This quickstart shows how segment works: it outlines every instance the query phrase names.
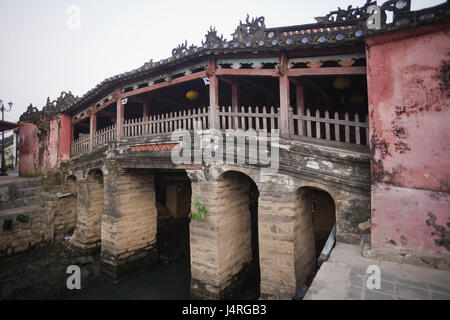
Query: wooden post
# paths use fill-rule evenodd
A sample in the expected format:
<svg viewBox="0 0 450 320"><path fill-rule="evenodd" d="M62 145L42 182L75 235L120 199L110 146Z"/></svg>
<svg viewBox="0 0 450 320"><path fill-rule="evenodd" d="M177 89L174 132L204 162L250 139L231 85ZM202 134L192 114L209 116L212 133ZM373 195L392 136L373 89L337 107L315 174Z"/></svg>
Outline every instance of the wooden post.
<svg viewBox="0 0 450 320"><path fill-rule="evenodd" d="M238 106L239 106L239 84L238 80L233 80L231 84L232 92L232 103L233 111L236 111Z"/></svg>
<svg viewBox="0 0 450 320"><path fill-rule="evenodd" d="M280 97L280 120L279 124L280 134L285 136L289 136L290 132L289 131L289 112L290 102L289 81L287 69L287 59L285 55L280 56L279 69L280 77L279 75Z"/></svg>
<svg viewBox="0 0 450 320"><path fill-rule="evenodd" d="M145 119L149 116L150 112L149 113L150 99L148 95L146 98L145 96L145 102L143 104L143 119Z"/></svg>
<svg viewBox="0 0 450 320"><path fill-rule="evenodd" d="M72 155L72 150L74 142L74 126L72 122L72 121L71 119L71 123L70 138L70 158Z"/></svg>
<svg viewBox="0 0 450 320"><path fill-rule="evenodd" d="M90 150L91 152L94 148L95 144L95 136L97 124L97 115L92 111L91 115L90 116Z"/></svg>
<svg viewBox="0 0 450 320"><path fill-rule="evenodd" d="M209 76L209 87L210 103L210 110L209 115L210 113L209 123L210 129L218 129L219 127L218 105L219 91L219 84L217 76L214 74Z"/></svg>
<svg viewBox="0 0 450 320"><path fill-rule="evenodd" d="M147 118L148 114L148 102L145 102L143 105L143 109L142 118L145 119Z"/></svg>
<svg viewBox="0 0 450 320"><path fill-rule="evenodd" d="M296 96L297 114L300 115L305 115L304 95L304 88L302 85L298 84L296 84ZM304 136L306 132L306 127L303 122L302 128L302 132L297 133ZM302 121L304 120L299 120Z"/></svg>
<svg viewBox="0 0 450 320"><path fill-rule="evenodd" d="M116 120L117 136L117 140L120 141L123 135L123 131L124 113L124 106L122 102L122 100L119 96L119 98L117 101L117 113Z"/></svg>

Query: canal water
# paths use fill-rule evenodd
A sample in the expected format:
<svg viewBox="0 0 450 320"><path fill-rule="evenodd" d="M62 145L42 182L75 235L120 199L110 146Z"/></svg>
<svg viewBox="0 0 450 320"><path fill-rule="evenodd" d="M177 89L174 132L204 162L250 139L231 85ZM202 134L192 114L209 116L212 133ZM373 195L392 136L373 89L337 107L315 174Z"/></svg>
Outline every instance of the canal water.
<svg viewBox="0 0 450 320"><path fill-rule="evenodd" d="M91 300L104 299L122 299L145 300L181 300L190 299L190 265L188 256L181 256L178 260L165 264L160 263L151 267L147 270L114 284L105 280L101 279L91 284L87 288L83 288L62 296L63 299L87 299Z"/></svg>

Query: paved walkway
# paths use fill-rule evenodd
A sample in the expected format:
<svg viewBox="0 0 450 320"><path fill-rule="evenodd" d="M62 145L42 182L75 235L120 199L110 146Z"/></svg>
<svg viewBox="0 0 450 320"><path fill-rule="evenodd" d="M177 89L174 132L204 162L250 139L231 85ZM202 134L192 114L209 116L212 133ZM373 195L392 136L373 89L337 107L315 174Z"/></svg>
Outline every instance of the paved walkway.
<svg viewBox="0 0 450 320"><path fill-rule="evenodd" d="M341 300L445 300L450 300L450 272L387 261L383 261L366 258L361 255L362 249L358 246L338 243L332 252L329 260L322 265L304 299L309 300L328 300L332 299ZM373 272L368 273L367 268L373 264L380 268L381 289L368 289L367 282L371 283Z"/></svg>

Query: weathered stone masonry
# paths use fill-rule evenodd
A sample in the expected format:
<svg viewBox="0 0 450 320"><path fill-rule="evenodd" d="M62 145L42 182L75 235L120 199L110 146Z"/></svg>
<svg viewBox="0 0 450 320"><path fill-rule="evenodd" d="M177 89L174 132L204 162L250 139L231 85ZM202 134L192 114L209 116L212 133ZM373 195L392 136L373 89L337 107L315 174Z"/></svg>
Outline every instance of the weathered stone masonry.
<svg viewBox="0 0 450 320"><path fill-rule="evenodd" d="M102 251L102 273L110 279L115 280L122 278L134 271L139 270L155 261L157 256L156 238L157 230L157 212L155 204L154 176L150 170L119 169L114 163L107 163L105 174L105 204L102 219L102 237L101 241Z"/></svg>
<svg viewBox="0 0 450 320"><path fill-rule="evenodd" d="M72 160L65 169L68 175L85 176L94 169L99 169L103 172L104 204L101 229L102 273L108 278L116 281L153 263L156 259L157 213L155 205L154 168L185 169L191 181L192 199L205 204L208 210L205 220L192 220L190 224L191 294L193 298L206 298L215 299L232 297L246 279L252 259L249 202L249 183L253 180L259 190L258 209L258 231L261 298L291 299L315 266L315 248L308 187L324 190L333 198L336 208L337 237L339 241L359 244L362 238L368 240L369 230L360 227L370 219L370 199L368 154L354 150L342 150L316 144L281 140L280 172L273 175L261 175L260 167L247 165L175 166L170 160L170 151L152 151L130 152L130 147L134 142L130 140Z"/></svg>
<svg viewBox="0 0 450 320"><path fill-rule="evenodd" d="M81 248L89 250L98 248L100 246L102 213L104 204L104 198L103 177L102 172L98 169L94 169L89 171L85 179L80 179L78 186L77 198L78 204L78 212L77 225L74 244Z"/></svg>

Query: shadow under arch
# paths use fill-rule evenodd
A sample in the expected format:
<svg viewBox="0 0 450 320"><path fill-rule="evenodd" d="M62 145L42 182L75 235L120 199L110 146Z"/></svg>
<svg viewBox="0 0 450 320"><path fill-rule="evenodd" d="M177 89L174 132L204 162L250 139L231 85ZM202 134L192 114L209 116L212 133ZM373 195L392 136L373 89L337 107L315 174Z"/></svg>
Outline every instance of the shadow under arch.
<svg viewBox="0 0 450 320"><path fill-rule="evenodd" d="M224 202L223 204L226 208L221 218L221 225L227 230L221 235L226 238L222 243L229 248L223 248L229 258L224 268L231 268L233 273L232 282L227 294L223 298L244 299L257 299L260 295L260 283L261 279L260 272L258 228L258 206L259 190L257 185L253 179L246 174L239 171L229 170L224 172L219 176L218 181L222 186L221 191L224 195Z"/></svg>
<svg viewBox="0 0 450 320"><path fill-rule="evenodd" d="M332 230L336 223L336 208L335 201L329 192L319 188L311 186L301 186L295 190L296 209L298 216L296 223L294 227L295 232L294 237L294 246L296 282L297 291L305 284L309 287L318 269L317 261L328 238Z"/></svg>

